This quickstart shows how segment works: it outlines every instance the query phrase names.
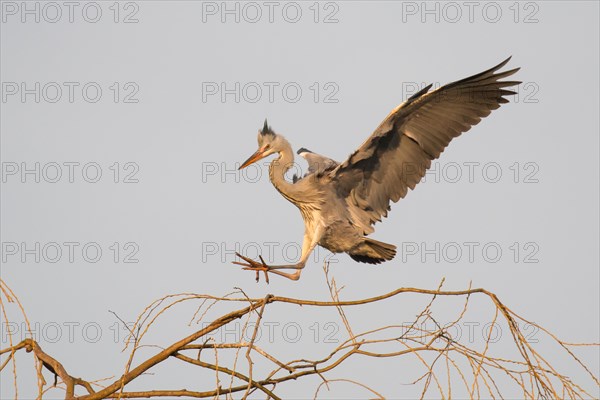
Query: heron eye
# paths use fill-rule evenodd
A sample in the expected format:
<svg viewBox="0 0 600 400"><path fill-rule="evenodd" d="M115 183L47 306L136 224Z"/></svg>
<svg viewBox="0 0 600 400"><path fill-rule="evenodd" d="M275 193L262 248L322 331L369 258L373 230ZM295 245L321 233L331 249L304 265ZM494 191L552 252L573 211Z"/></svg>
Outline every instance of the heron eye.
<svg viewBox="0 0 600 400"><path fill-rule="evenodd" d="M270 144L266 144L268 145L265 145L264 149L265 147L265 150L268 150L270 148Z"/></svg>

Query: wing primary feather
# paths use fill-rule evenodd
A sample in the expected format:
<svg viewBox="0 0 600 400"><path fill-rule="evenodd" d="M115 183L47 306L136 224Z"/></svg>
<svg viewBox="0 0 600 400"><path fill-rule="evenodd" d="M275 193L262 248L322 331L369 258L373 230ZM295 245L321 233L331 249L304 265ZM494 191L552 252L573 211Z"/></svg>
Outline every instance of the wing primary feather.
<svg viewBox="0 0 600 400"><path fill-rule="evenodd" d="M429 90L433 85L434 84L430 84L425 87L407 99L407 102L410 102L420 97L428 92Z"/></svg>

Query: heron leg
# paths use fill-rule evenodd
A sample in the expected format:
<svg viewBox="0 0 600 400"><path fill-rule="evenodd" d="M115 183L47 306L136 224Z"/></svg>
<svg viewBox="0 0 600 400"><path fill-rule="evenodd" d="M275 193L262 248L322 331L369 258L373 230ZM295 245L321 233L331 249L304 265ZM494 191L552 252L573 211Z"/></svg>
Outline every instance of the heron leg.
<svg viewBox="0 0 600 400"><path fill-rule="evenodd" d="M271 266L266 264L262 258L262 256L259 256L261 260L260 262L253 260L238 253L235 254L246 262L245 263L234 261L233 263L244 267L243 270L256 271L256 281L259 282L260 272L264 273L266 282L269 283L269 278L268 273L270 273L285 277L292 280L298 280L299 278L301 269L304 268L304 263L300 263L291 265L279 265ZM287 273L279 270L282 269L296 269L296 273Z"/></svg>
<svg viewBox="0 0 600 400"><path fill-rule="evenodd" d="M287 265L275 265L271 266L266 264L261 256L259 256L260 262L253 260L238 253L235 254L247 263L245 263L234 261L233 263L245 267L242 269L256 272L256 281L259 281L260 272L264 273L266 282L269 283L268 273L272 273L292 280L298 280L308 258L316 246L321 236L322 228L318 228L314 235L307 232L305 232L301 257L298 263ZM282 269L293 269L297 271L291 273L283 272Z"/></svg>

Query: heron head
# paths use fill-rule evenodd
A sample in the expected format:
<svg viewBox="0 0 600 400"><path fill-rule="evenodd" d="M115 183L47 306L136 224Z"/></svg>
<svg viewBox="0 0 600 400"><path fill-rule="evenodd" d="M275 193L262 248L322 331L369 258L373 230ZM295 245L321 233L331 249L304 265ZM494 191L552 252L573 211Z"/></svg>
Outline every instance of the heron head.
<svg viewBox="0 0 600 400"><path fill-rule="evenodd" d="M258 150L247 159L238 169L242 169L255 162L272 154L279 152L281 148L281 143L282 137L274 132L268 124L265 118L264 126L258 133Z"/></svg>

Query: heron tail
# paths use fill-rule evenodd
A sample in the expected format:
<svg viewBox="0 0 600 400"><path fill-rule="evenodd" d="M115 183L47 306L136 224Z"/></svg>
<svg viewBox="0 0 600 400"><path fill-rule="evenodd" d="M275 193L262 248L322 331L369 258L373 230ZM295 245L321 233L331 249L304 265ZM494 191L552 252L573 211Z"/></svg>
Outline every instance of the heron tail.
<svg viewBox="0 0 600 400"><path fill-rule="evenodd" d="M387 261L392 260L396 254L396 246L364 237L362 241L348 252L351 258L358 262L374 264L378 264Z"/></svg>

